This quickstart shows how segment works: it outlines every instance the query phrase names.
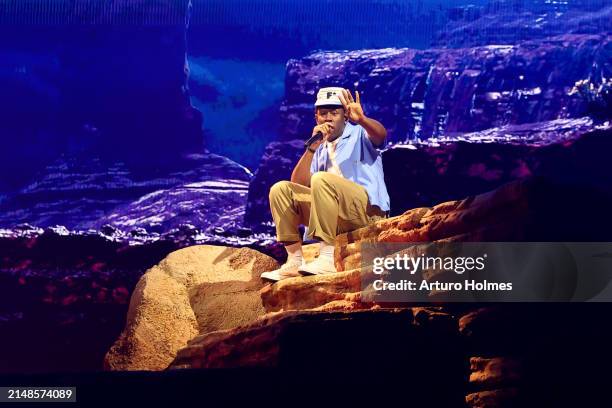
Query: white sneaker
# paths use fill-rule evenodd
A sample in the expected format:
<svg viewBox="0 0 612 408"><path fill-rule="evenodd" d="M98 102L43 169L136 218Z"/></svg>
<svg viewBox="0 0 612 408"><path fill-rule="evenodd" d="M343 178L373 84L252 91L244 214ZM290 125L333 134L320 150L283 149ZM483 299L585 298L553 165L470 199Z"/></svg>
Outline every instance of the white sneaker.
<svg viewBox="0 0 612 408"><path fill-rule="evenodd" d="M298 272L298 268L300 267L300 264L294 263L285 263L278 269L271 271L262 273L260 276L262 279L271 281L275 282L281 280L293 277L302 277Z"/></svg>
<svg viewBox="0 0 612 408"><path fill-rule="evenodd" d="M303 265L298 268L298 272L304 275L317 275L328 274L337 272L333 260L324 259L319 257L313 261L309 263Z"/></svg>

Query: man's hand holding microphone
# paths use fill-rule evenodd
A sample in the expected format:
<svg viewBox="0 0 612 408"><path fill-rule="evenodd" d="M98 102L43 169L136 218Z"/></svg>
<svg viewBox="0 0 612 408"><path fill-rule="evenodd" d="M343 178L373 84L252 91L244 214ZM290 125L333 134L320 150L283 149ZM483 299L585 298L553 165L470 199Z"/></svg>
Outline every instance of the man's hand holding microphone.
<svg viewBox="0 0 612 408"><path fill-rule="evenodd" d="M312 133L312 137L305 142L305 147L312 151L316 150L318 147L320 145L327 140L334 130L334 126L329 123L322 123L314 127Z"/></svg>

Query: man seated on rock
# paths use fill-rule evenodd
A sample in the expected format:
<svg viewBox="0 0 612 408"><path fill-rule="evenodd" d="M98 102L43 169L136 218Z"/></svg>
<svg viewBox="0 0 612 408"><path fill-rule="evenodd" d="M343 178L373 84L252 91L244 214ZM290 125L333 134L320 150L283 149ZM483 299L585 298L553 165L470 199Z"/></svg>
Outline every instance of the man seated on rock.
<svg viewBox="0 0 612 408"><path fill-rule="evenodd" d="M381 123L366 116L361 105L359 92L355 92L356 101L348 90L336 87L328 87L319 90L315 104L315 125L312 132L313 136L321 131L323 138L311 144L305 151L292 172L291 181L281 181L273 185L269 194L271 211L276 227L277 239L284 244L288 254L288 261L280 268L260 275L264 279L274 281L297 276L336 273L334 262L334 242L337 234L357 229L386 216L390 208L390 201L385 184L381 156L377 148L383 147L387 132ZM303 259L301 238L299 232L299 225L307 225L307 238L320 241L319 256L313 262L305 263Z"/></svg>

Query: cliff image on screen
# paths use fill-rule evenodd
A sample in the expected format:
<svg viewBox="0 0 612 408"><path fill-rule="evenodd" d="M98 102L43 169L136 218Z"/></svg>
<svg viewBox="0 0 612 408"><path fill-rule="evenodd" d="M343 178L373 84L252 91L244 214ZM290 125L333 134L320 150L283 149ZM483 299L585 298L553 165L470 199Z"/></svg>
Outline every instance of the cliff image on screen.
<svg viewBox="0 0 612 408"><path fill-rule="evenodd" d="M530 406L587 406L596 393L577 391L582 381L601 393L607 388L593 385L606 378L581 376L611 366L609 306L597 289L580 299L577 289L584 276L574 270L571 255L542 261L542 265L561 265L567 281L545 274L535 289L542 303L440 302L445 273L422 269L425 291L419 302L383 302L373 298L365 245L464 242L612 242L612 172L608 155L612 149L612 2L608 0L167 0L156 1L8 0L0 6L0 386L24 384L76 386L76 398L87 401L86 387L110 381L138 395L130 381L141 378L209 387L208 399L228 377L262 391L275 382L275 394L289 398L302 387L336 383L344 401L397 399L420 406L475 407ZM596 261L605 266L611 252L602 252ZM247 393L225 393L223 398L246 398ZM111 403L114 391L95 397ZM395 393L367 392L384 386ZM604 275L598 285L604 287L612 280Z"/></svg>

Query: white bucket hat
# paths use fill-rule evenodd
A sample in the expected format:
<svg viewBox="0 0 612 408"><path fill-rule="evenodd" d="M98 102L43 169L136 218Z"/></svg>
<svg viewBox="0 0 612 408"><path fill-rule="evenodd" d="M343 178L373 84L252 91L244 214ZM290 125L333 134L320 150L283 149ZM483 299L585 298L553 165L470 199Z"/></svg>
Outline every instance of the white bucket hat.
<svg viewBox="0 0 612 408"><path fill-rule="evenodd" d="M315 103L315 107L328 105L337 106L343 106L343 105L338 96L343 92L343 88L339 87L326 87L320 89L317 94L317 98Z"/></svg>

